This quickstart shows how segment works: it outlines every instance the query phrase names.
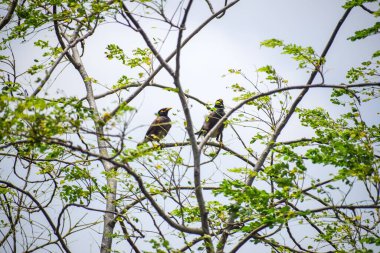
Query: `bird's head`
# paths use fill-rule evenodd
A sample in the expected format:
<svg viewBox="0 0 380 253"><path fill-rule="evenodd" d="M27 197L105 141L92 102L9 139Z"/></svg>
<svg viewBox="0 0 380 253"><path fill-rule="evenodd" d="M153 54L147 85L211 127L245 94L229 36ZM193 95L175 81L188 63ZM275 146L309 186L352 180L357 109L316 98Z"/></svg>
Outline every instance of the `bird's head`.
<svg viewBox="0 0 380 253"><path fill-rule="evenodd" d="M215 108L220 109L224 109L224 104L222 99L217 99L219 100L216 100L215 104Z"/></svg>
<svg viewBox="0 0 380 253"><path fill-rule="evenodd" d="M163 108L159 110L157 114L159 115L157 116L167 116L169 111L173 108L167 107L169 108Z"/></svg>

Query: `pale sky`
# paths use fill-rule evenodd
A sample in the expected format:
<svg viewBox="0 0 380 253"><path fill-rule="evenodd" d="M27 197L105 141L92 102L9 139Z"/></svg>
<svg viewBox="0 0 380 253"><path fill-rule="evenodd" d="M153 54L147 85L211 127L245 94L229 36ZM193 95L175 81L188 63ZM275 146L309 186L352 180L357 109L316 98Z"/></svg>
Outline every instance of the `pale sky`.
<svg viewBox="0 0 380 253"><path fill-rule="evenodd" d="M305 84L309 75L303 70L298 70L296 64L286 55L281 55L279 49L271 49L260 47L260 41L272 38L280 39L287 43L292 43L304 46L311 46L320 54L344 11L341 7L345 1L325 0L312 1L308 0L269 0L265 1L243 0L227 11L222 19L214 20L188 43L182 51L181 80L184 90L206 102L213 103L216 99L223 98L226 106L230 108L235 105L232 92L225 87L242 80L230 75L223 77L229 68L240 69L255 81L256 77L255 69L268 64L274 66L280 75L289 81L289 85ZM357 30L374 25L375 20L360 8L355 8L348 17L327 56L327 62L325 66L325 82L329 84L338 84L346 82L345 75L347 70L371 58L372 53L377 50L380 44L379 36L374 36L361 41L351 42L346 39ZM107 24L101 26L93 36L86 41L86 52L84 60L88 73L102 84L112 86L123 74L132 76L132 71L115 60L109 61L105 56L106 46L111 43L117 44L127 52L137 47L145 48L146 46L137 33L115 24ZM148 125L155 118L154 114L162 107L173 107L172 120L176 122L166 140L171 141L182 141L184 137L183 115L178 98L175 93L169 94L156 88L147 88L131 105L136 107L138 111L131 124L130 129L137 128L132 132L136 143L142 140ZM68 96L84 97L84 86L78 74L69 66L52 82L48 83L46 87L62 90ZM210 15L205 10L206 4L200 0L196 0L190 14L185 37ZM330 107L327 91L310 91L301 104L306 107ZM25 61L17 65L20 72L30 65L35 54L29 45L16 45L14 49L16 56L25 55ZM95 236L96 240L90 243L93 252L98 252L96 242L100 243L99 236L89 233L70 244L71 249L85 248L80 252L89 252L89 245L83 245L83 238ZM195 102L191 102L194 125L199 129L208 110ZM166 36L166 30L158 25L146 21L142 23L146 29L157 36ZM286 133L279 138L285 140L301 137L310 131L286 128ZM172 79L163 70L155 79L155 83L174 87ZM172 51L176 33L172 33L161 51L164 58ZM98 101L102 107L112 109L116 106L115 96ZM234 145L236 139L230 127L224 133L225 142ZM372 118L371 109L379 106L378 102L369 106L365 114L371 122L379 122L379 118ZM106 91L102 86L95 86L96 95ZM222 163L226 167L235 165L233 161ZM240 252L251 252L252 248L244 248ZM122 251L126 244L122 243L118 246ZM224 1L214 0L221 6ZM313 176L319 171L309 171ZM42 39L50 36L41 34ZM213 176L206 173L205 177ZM220 165L220 160L216 161Z"/></svg>

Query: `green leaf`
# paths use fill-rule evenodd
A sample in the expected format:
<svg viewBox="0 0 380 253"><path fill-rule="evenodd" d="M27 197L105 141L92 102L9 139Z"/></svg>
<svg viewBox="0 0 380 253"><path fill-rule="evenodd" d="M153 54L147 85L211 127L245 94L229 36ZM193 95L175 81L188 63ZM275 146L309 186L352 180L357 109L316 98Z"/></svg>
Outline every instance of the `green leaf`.
<svg viewBox="0 0 380 253"><path fill-rule="evenodd" d="M355 35L348 38L349 40L353 41L360 40L372 35L378 34L380 31L380 22L376 22L373 26L365 29L360 30L355 32Z"/></svg>
<svg viewBox="0 0 380 253"><path fill-rule="evenodd" d="M346 9L352 8L358 6L359 6L365 3L370 2L376 2L376 0L348 0L348 1L346 0L346 2L342 7Z"/></svg>
<svg viewBox="0 0 380 253"><path fill-rule="evenodd" d="M280 47L284 45L284 44L282 40L274 39L271 39L263 41L259 44L262 46L270 48Z"/></svg>
<svg viewBox="0 0 380 253"><path fill-rule="evenodd" d="M380 50L379 50L375 52L374 52L372 56L372 58L375 58L380 56Z"/></svg>

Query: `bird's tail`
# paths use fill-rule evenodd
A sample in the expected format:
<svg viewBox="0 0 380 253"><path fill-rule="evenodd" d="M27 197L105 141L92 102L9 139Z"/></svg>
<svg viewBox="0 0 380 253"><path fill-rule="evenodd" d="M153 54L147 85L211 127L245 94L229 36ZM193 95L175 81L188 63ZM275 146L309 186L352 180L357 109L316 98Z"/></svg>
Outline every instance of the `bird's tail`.
<svg viewBox="0 0 380 253"><path fill-rule="evenodd" d="M200 131L193 133L196 135L198 135L197 139L198 139L202 136L203 132L202 130L198 130Z"/></svg>

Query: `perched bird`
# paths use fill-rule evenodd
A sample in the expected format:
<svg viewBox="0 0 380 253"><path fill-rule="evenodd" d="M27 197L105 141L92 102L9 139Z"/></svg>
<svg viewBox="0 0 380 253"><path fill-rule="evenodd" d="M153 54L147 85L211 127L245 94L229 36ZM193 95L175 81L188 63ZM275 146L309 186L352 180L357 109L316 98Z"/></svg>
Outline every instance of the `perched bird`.
<svg viewBox="0 0 380 253"><path fill-rule="evenodd" d="M223 100L222 99L218 99L215 103L214 107L206 118L201 130L195 133L196 134L198 135L198 139L201 136L206 136L209 131L216 125L219 120L220 119L225 115L224 108ZM222 141L222 132L224 128L224 124L223 124L213 133L214 134L210 137L215 138L215 136L217 141Z"/></svg>
<svg viewBox="0 0 380 253"><path fill-rule="evenodd" d="M173 108L163 108L158 111L157 116L157 117L152 123L147 131L144 140L139 144L145 143L151 141L155 141L159 142L161 140L167 135L171 127L171 120L168 116L168 112Z"/></svg>

